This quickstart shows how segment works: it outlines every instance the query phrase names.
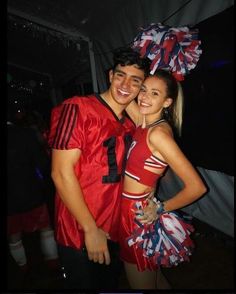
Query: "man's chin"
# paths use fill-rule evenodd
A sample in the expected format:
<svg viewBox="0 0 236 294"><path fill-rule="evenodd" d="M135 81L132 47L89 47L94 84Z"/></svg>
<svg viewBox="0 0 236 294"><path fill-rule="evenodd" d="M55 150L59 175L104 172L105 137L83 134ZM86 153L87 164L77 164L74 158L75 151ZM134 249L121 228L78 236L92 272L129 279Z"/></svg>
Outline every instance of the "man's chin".
<svg viewBox="0 0 236 294"><path fill-rule="evenodd" d="M118 104L125 106L129 105L130 103L133 99L127 98L129 99L125 98L120 98L116 100Z"/></svg>

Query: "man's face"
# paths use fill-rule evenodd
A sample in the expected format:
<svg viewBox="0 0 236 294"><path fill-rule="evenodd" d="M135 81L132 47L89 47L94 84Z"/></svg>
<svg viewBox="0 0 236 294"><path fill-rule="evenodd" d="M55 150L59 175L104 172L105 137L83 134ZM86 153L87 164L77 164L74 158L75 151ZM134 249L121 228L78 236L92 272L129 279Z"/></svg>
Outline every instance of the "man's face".
<svg viewBox="0 0 236 294"><path fill-rule="evenodd" d="M110 89L112 96L116 103L120 104L121 105L127 105L135 98L136 98L140 90L142 84L145 78L143 70L139 69L136 65L132 65L124 66L118 65L114 71L111 70L109 73L109 77L111 85L110 84Z"/></svg>

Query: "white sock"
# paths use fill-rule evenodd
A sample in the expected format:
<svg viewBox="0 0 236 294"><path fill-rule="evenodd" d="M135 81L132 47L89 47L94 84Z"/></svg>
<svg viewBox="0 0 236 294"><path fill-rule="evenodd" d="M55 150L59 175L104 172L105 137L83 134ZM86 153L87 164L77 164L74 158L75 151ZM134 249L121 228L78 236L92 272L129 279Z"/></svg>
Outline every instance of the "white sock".
<svg viewBox="0 0 236 294"><path fill-rule="evenodd" d="M49 230L45 231L40 231L40 239L42 252L46 260L54 259L58 258L58 254L57 247L54 237L54 231L52 230Z"/></svg>
<svg viewBox="0 0 236 294"><path fill-rule="evenodd" d="M25 265L27 262L27 260L24 247L22 241L23 240L20 240L14 243L9 243L10 252L12 256L18 265L21 266Z"/></svg>

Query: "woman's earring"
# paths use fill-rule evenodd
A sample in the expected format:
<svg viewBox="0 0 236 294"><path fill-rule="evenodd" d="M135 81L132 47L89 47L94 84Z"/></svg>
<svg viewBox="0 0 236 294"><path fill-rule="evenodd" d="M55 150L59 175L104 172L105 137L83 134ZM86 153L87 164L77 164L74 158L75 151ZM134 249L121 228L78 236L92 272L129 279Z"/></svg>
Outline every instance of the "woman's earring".
<svg viewBox="0 0 236 294"><path fill-rule="evenodd" d="M167 107L165 108L164 108L163 112L164 110L164 116L167 117L169 116L169 112Z"/></svg>

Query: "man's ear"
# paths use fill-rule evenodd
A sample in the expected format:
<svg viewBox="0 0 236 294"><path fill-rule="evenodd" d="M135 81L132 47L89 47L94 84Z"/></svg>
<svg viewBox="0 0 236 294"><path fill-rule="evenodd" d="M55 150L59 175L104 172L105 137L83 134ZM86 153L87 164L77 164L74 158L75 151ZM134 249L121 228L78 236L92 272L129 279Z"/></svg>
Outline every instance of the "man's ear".
<svg viewBox="0 0 236 294"><path fill-rule="evenodd" d="M114 74L114 73L112 69L110 69L109 72L109 81L111 84Z"/></svg>

